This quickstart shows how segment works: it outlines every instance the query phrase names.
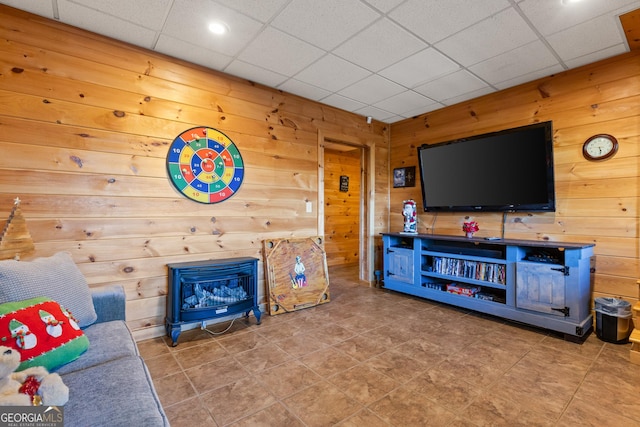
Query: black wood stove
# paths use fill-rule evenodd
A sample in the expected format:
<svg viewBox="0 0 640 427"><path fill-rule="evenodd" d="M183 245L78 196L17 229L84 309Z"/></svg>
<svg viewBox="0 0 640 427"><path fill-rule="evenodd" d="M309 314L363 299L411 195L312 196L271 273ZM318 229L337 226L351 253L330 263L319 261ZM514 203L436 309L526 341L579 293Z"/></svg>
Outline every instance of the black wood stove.
<svg viewBox="0 0 640 427"><path fill-rule="evenodd" d="M257 285L258 278L256 258L247 257L168 264L169 275L168 280L167 315L165 321L166 335L172 339L172 345L176 347L182 324L201 322L204 329L206 320L210 320L244 312L246 318L252 310L259 325L261 314L258 304Z"/></svg>

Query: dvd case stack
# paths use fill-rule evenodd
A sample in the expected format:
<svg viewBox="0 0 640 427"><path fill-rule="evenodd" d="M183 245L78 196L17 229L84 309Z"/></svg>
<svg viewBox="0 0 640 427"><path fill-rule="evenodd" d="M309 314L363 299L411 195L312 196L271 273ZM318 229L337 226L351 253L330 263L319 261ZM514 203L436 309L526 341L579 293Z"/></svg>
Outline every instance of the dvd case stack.
<svg viewBox="0 0 640 427"><path fill-rule="evenodd" d="M443 257L433 257L432 262L432 271L436 273L444 275L474 279L493 283L506 284L506 272L505 265L501 264L491 263L453 258Z"/></svg>

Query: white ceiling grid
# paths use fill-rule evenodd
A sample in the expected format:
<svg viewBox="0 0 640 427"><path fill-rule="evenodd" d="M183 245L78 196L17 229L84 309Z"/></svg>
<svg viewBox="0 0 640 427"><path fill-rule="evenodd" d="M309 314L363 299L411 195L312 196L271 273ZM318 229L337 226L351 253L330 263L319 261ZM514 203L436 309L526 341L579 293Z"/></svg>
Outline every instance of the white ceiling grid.
<svg viewBox="0 0 640 427"><path fill-rule="evenodd" d="M394 122L628 51L618 15L640 8L640 0L586 0L572 5L563 0L136 0L0 0L5 4L181 59L389 123ZM206 29L212 20L223 20L231 31L218 39Z"/></svg>

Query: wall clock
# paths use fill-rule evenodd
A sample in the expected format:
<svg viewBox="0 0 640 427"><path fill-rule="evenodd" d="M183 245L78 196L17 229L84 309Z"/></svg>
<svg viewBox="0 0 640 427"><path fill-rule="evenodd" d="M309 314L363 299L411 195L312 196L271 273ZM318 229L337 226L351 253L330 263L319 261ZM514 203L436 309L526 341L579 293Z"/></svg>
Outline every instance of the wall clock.
<svg viewBox="0 0 640 427"><path fill-rule="evenodd" d="M187 130L176 137L171 144L167 157L167 168L170 180L176 189L188 198L197 202L208 204L218 203L227 199L236 193L242 184L244 173L244 164L239 150L230 138L223 133L215 129L207 127L196 127Z"/></svg>
<svg viewBox="0 0 640 427"><path fill-rule="evenodd" d="M612 135L604 134L599 134L591 137L586 140L583 146L583 156L588 160L605 160L615 155L618 149L618 141Z"/></svg>

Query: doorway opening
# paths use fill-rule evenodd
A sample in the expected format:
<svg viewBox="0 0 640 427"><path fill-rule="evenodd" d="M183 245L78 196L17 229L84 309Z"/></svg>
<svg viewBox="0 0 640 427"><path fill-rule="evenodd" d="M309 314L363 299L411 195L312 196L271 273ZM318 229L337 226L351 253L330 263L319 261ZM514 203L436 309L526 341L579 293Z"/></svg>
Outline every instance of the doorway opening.
<svg viewBox="0 0 640 427"><path fill-rule="evenodd" d="M373 277L374 241L371 235L373 211L370 198L373 187L372 177L373 163L373 151L371 145L366 142L343 135L329 135L319 131L318 156L318 230L320 235L324 236L325 248L332 253L327 253L328 263L338 267L342 264L357 268L358 279L370 285L374 283Z"/></svg>

